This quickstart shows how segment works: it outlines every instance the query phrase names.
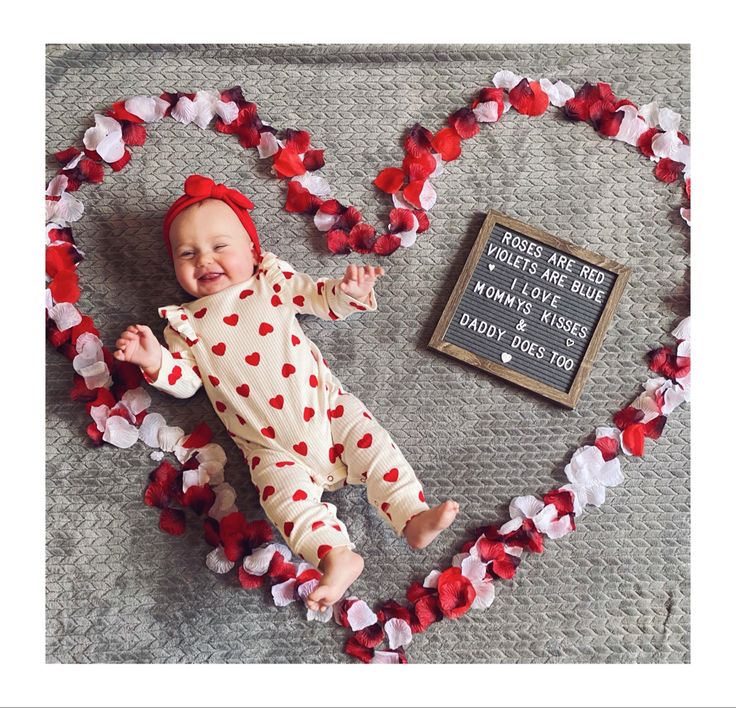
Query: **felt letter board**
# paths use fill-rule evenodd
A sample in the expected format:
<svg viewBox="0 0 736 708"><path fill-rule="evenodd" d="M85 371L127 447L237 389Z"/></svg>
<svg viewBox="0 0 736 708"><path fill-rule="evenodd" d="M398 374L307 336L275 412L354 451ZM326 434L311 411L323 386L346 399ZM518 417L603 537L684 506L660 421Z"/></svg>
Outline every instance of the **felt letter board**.
<svg viewBox="0 0 736 708"><path fill-rule="evenodd" d="M559 239L536 228L495 211L489 211L463 270L429 343L430 347L471 364L571 408L575 406L628 278L629 269L609 259Z"/></svg>

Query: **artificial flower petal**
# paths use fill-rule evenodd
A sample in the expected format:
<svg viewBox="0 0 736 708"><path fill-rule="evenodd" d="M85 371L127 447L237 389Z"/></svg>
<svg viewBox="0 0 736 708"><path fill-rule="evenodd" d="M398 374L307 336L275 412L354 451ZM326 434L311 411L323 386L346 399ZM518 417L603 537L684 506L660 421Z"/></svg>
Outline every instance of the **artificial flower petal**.
<svg viewBox="0 0 736 708"><path fill-rule="evenodd" d="M132 446L138 439L138 429L122 416L112 416L107 419L103 436L103 440L120 448L127 448Z"/></svg>
<svg viewBox="0 0 736 708"><path fill-rule="evenodd" d="M400 664L399 656L396 652L383 650L376 650L373 656L370 660L370 663L377 664Z"/></svg>
<svg viewBox="0 0 736 708"><path fill-rule="evenodd" d="M549 97L550 103L556 107L563 107L567 101L575 96L574 90L570 86L559 80L553 85L549 79L544 78L539 81L540 86Z"/></svg>
<svg viewBox="0 0 736 708"><path fill-rule="evenodd" d="M279 607L285 606L297 600L298 599L297 590L297 582L295 578L292 578L280 583L272 585L271 592L275 605Z"/></svg>
<svg viewBox="0 0 736 708"><path fill-rule="evenodd" d="M161 120L164 116L170 104L163 99L157 96L153 97L149 96L135 96L125 101L124 106L126 111L138 117L145 122L156 122Z"/></svg>
<svg viewBox="0 0 736 708"><path fill-rule="evenodd" d="M471 609L484 609L489 608L495 598L495 587L491 579L492 578L485 578L474 584L476 595L471 605Z"/></svg>
<svg viewBox="0 0 736 708"><path fill-rule="evenodd" d="M155 448L159 447L158 435L160 429L166 425L165 417L158 413L149 413L144 418L139 429L139 439L145 444L150 447Z"/></svg>
<svg viewBox="0 0 736 708"><path fill-rule="evenodd" d="M396 618L392 618L387 621L384 626L384 630L389 643L390 649L395 649L402 646L406 646L411 643L412 637L412 632L409 623L402 619Z"/></svg>
<svg viewBox="0 0 736 708"><path fill-rule="evenodd" d="M358 631L376 623L378 619L376 615L364 601L358 600L351 605L347 611L347 618L350 628L354 631Z"/></svg>
<svg viewBox="0 0 736 708"><path fill-rule="evenodd" d="M224 574L235 568L235 563L231 561L225 556L223 547L221 545L208 553L206 557L206 566L213 572L219 574Z"/></svg>

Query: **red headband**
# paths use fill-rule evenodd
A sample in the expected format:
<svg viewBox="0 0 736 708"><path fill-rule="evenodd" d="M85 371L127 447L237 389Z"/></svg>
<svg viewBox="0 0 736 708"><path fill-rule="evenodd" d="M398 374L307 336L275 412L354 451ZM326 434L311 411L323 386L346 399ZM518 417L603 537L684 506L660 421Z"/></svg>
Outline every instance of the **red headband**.
<svg viewBox="0 0 736 708"><path fill-rule="evenodd" d="M163 224L163 238L170 256L173 257L169 234L171 223L180 212L192 205L209 198L222 200L235 212L250 237L254 247L254 254L258 263L261 259L260 244L256 229L247 210L255 208L253 203L246 197L238 191L227 187L223 184L217 184L210 178L195 174L186 178L184 185L184 194L175 201L166 213Z"/></svg>

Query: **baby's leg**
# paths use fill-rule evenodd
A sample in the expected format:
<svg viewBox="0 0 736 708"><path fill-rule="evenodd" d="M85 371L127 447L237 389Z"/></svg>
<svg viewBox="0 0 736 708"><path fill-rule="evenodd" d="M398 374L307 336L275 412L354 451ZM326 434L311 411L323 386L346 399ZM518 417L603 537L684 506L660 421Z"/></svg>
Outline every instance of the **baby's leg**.
<svg viewBox="0 0 736 708"><path fill-rule="evenodd" d="M349 393L333 396L330 416L333 440L343 446L342 460L348 465L348 483L365 483L369 502L376 507L381 515L394 529L399 536L403 535L412 547L421 548L429 544L441 531L452 523L459 509L457 502L449 500L431 509L426 502L422 487L413 470L386 430L377 422L358 398Z"/></svg>
<svg viewBox="0 0 736 708"><path fill-rule="evenodd" d="M308 468L295 463L277 466L277 462L292 462L288 460L277 459L270 453L263 452L255 456L261 459L255 469L251 468L251 478L258 491L261 505L271 522L278 528L290 549L324 573L319 585L307 598L307 604L314 610L328 607L341 598L346 590L363 570L363 559L351 550L356 546L350 541L345 525L336 518L334 505L321 501L323 490L315 481Z"/></svg>

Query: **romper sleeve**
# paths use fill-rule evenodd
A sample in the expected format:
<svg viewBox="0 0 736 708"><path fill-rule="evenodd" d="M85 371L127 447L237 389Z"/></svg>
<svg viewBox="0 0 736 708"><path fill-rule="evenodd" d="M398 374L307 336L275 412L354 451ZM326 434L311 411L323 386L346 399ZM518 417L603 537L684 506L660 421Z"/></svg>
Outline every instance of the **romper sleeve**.
<svg viewBox="0 0 736 708"><path fill-rule="evenodd" d="M324 319L341 320L358 311L375 311L377 307L374 289L370 290L368 302L363 302L344 293L339 286L343 278L319 278L315 281L308 274L298 272L288 263L275 257L269 261L267 277L273 286L278 285L277 291L282 290L281 298L284 303L290 305L298 314L310 314Z"/></svg>
<svg viewBox="0 0 736 708"><path fill-rule="evenodd" d="M140 368L145 380L155 388L178 398L188 398L195 394L202 384L195 361L183 336L174 329L171 324L167 324L163 332L167 347L161 347L162 360L160 369L156 380L152 379Z"/></svg>

